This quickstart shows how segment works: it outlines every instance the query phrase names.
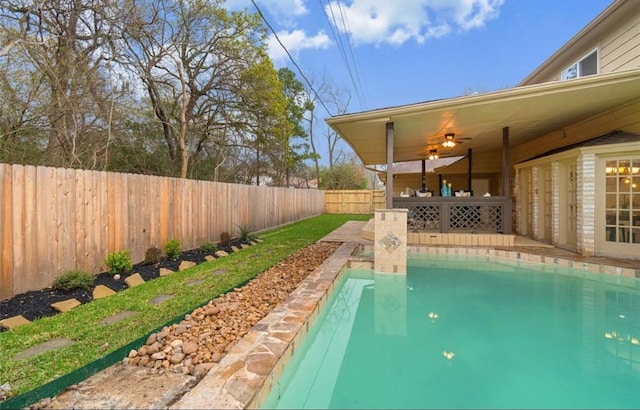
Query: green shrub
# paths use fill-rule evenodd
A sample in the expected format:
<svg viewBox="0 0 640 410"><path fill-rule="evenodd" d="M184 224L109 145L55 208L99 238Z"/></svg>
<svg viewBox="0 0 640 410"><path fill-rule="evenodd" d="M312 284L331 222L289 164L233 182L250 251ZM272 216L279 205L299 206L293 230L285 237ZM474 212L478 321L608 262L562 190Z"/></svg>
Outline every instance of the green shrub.
<svg viewBox="0 0 640 410"><path fill-rule="evenodd" d="M247 242L251 240L255 239L255 235L252 234L250 229L249 226L245 225L237 225L239 234L239 237L241 241Z"/></svg>
<svg viewBox="0 0 640 410"><path fill-rule="evenodd" d="M64 290L85 289L89 289L93 284L95 279L94 276L82 270L70 270L55 279L53 286L54 288Z"/></svg>
<svg viewBox="0 0 640 410"><path fill-rule="evenodd" d="M153 246L149 248L148 248L145 253L145 264L156 264L160 262L162 257L162 250L157 247Z"/></svg>
<svg viewBox="0 0 640 410"><path fill-rule="evenodd" d="M208 242L204 242L200 247L200 249L206 252L213 253L215 253L217 249L217 248L216 244L206 241Z"/></svg>
<svg viewBox="0 0 640 410"><path fill-rule="evenodd" d="M125 249L119 252L114 252L110 253L105 261L106 266L107 265L109 274L114 275L118 274L122 274L132 269L132 261L128 250Z"/></svg>
<svg viewBox="0 0 640 410"><path fill-rule="evenodd" d="M164 250L167 257L173 260L178 260L180 256L181 252L181 245L179 240L177 239L173 239L166 243L164 247Z"/></svg>

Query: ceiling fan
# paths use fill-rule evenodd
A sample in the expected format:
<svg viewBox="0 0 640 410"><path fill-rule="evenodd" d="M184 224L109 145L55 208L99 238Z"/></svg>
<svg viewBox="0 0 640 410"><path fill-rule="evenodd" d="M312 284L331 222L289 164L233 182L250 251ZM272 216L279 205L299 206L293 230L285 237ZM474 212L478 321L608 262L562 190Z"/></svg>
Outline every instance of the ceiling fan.
<svg viewBox="0 0 640 410"><path fill-rule="evenodd" d="M462 141L465 140L471 140L471 138L457 138L455 137L455 133L449 132L451 133L445 133L444 136L444 141L442 145L447 148L453 148L455 145L463 143Z"/></svg>

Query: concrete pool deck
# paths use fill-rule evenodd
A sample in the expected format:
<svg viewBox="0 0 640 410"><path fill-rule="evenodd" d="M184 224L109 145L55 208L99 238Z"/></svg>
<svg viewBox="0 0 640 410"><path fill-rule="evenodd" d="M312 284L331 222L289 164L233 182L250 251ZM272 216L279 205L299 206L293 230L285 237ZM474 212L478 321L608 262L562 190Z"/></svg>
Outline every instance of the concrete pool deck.
<svg viewBox="0 0 640 410"><path fill-rule="evenodd" d="M372 245L372 241L362 237L362 230L368 222L349 222L320 240L324 241L343 242L342 246L301 284L282 305L278 307L257 324L198 384L171 407L175 409L232 408L259 408L307 332L334 289L334 281L345 266L372 269L373 258L353 256L354 251L363 246ZM411 252L431 252L443 254L478 255L494 258L556 265L630 278L640 278L640 261L622 260L597 257L586 257L526 238L516 237L513 247L409 246Z"/></svg>

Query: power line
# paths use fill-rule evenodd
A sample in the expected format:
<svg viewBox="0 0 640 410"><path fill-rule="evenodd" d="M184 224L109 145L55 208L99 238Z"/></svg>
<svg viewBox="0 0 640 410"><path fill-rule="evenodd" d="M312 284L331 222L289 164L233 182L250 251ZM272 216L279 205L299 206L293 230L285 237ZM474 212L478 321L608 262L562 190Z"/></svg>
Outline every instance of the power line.
<svg viewBox="0 0 640 410"><path fill-rule="evenodd" d="M347 39L346 41L353 66L353 72L349 63L349 59L344 49L344 45L338 31L337 35L339 44L344 61L352 83L356 92L356 95L363 109L366 109L366 104L357 62L353 48L351 38L351 31L345 11L342 3L338 3L338 7L340 12L340 16L342 23L342 27ZM329 1L328 5L333 21L333 25L337 28L338 26L332 5ZM322 0L319 0L321 5L322 6ZM329 24L331 28L331 23L329 20ZM355 72L355 79L354 76L354 70Z"/></svg>
<svg viewBox="0 0 640 410"><path fill-rule="evenodd" d="M322 106L330 116L334 116L327 107L318 93L313 87L301 69L288 50L281 41L279 37L276 32L267 20L258 6L254 0L251 1L258 13L267 26L274 35L276 39L298 71L309 87L309 88L315 95L315 96Z"/></svg>

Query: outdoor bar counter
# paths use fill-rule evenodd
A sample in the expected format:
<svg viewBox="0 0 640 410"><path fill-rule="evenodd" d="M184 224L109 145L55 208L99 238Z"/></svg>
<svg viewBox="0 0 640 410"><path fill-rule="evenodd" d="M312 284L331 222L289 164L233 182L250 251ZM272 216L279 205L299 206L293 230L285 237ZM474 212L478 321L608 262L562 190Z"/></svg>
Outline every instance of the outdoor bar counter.
<svg viewBox="0 0 640 410"><path fill-rule="evenodd" d="M408 228L412 231L427 231L444 233L459 232L482 233L501 233L508 234L512 233L512 204L510 198L501 196L481 197L434 197L393 197L393 208L408 208Z"/></svg>

